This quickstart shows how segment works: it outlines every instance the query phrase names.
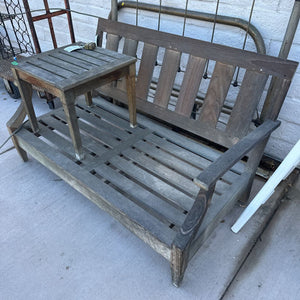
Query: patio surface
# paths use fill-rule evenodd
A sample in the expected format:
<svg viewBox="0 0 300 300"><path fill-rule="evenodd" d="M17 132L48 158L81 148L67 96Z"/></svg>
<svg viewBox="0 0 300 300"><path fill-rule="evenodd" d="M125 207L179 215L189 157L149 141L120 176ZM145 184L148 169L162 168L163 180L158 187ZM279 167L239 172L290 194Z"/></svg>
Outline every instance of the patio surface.
<svg viewBox="0 0 300 300"><path fill-rule="evenodd" d="M231 233L230 228L242 211L238 204L234 209L222 222L204 244L189 264L181 288L172 287L168 262L138 238L43 166L30 157L27 163L22 162L14 148L0 156L0 299L174 299L300 299L300 233L300 180L291 188L286 198L278 198L284 187L280 187L267 203L238 234ZM0 80L0 145L8 136L5 123L15 111L20 102L9 97ZM49 111L45 100L34 97L34 106L38 115ZM257 177L253 189L252 198L265 181ZM0 152L11 147L13 142L9 141Z"/></svg>

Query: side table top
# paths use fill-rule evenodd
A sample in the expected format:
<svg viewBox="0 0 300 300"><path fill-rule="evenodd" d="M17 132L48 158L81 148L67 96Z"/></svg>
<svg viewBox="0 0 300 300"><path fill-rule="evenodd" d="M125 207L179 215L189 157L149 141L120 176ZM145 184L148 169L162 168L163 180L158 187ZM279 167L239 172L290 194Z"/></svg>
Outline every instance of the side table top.
<svg viewBox="0 0 300 300"><path fill-rule="evenodd" d="M17 66L12 66L17 70L27 74L39 81L43 81L63 91L67 90L75 86L106 75L136 62L136 58L99 47L97 47L93 50L88 50L82 49L71 52L64 51L65 46L63 47L38 54L27 58L20 62ZM83 43L74 43L73 45L79 45Z"/></svg>

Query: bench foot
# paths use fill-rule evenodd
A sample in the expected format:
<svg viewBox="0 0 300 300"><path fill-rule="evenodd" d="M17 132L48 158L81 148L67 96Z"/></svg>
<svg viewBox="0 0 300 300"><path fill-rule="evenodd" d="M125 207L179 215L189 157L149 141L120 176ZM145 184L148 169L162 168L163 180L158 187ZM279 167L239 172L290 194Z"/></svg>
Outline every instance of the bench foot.
<svg viewBox="0 0 300 300"><path fill-rule="evenodd" d="M188 262L188 256L186 252L178 248L173 245L171 255L171 269L172 279L172 283L175 287L179 287L183 279L184 275Z"/></svg>

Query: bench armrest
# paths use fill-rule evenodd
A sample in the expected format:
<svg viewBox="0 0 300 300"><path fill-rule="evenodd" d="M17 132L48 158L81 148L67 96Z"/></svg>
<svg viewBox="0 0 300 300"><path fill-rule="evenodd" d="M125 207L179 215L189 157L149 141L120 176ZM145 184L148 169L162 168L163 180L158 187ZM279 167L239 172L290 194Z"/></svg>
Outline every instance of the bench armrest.
<svg viewBox="0 0 300 300"><path fill-rule="evenodd" d="M211 187L215 185L218 179L222 177L232 166L242 158L260 142L266 138L280 125L280 121L275 121L267 120L261 125L246 136L241 139L238 143L233 146L224 153L214 162L194 179L194 183L204 190L208 191Z"/></svg>
<svg viewBox="0 0 300 300"><path fill-rule="evenodd" d="M194 179L194 182L201 188L190 211L175 237L172 244L172 259L171 257L172 264L183 271L185 270L189 256L189 248L200 227L207 210L213 194L215 185L218 179L246 154L260 142L267 138L280 124L280 121L275 121L267 120L267 121L243 138L236 144L223 154L203 172Z"/></svg>

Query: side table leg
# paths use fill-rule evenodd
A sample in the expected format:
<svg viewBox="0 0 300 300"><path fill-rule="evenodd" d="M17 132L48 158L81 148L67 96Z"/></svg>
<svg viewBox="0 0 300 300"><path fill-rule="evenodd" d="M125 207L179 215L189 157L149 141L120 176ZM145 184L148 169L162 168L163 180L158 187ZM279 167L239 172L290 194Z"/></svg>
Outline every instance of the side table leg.
<svg viewBox="0 0 300 300"><path fill-rule="evenodd" d="M126 75L127 93L128 101L128 105L130 122L130 126L134 128L135 127L137 126L136 113L136 94L135 83L136 73L135 64L133 64L129 66L129 68L128 75Z"/></svg>
<svg viewBox="0 0 300 300"><path fill-rule="evenodd" d="M32 103L32 85L19 78L17 71L18 70L12 69L13 74L16 81L24 104L25 110L32 128L33 132L35 133L39 131L39 129L36 117Z"/></svg>
<svg viewBox="0 0 300 300"><path fill-rule="evenodd" d="M61 96L61 100L66 117L69 128L70 135L72 140L75 152L75 155L76 159L81 160L84 158L84 154L82 148L82 144L79 129L76 112L75 107L75 100L72 94L67 92L67 93Z"/></svg>

